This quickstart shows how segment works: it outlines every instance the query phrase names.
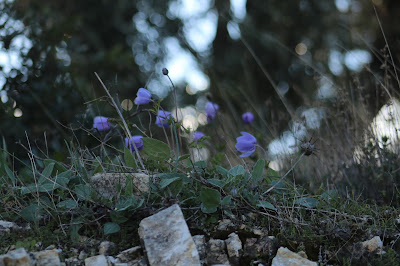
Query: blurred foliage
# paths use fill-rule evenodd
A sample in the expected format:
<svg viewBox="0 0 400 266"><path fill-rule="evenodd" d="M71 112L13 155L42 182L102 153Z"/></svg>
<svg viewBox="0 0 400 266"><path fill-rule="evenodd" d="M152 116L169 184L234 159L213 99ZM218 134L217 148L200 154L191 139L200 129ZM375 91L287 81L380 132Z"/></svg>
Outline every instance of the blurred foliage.
<svg viewBox="0 0 400 266"><path fill-rule="evenodd" d="M232 113L232 119L238 119L239 112L247 110L256 111L266 121L273 124L277 135L293 116L298 116L302 109L296 110L299 105L311 106L316 105L313 94L321 77L338 78L331 74L327 64L332 48L344 52L349 49L366 46L363 38L381 44L380 34L371 4L358 1L350 1L349 11L342 13L338 11L334 1L269 1L253 0L246 3L247 15L242 19L235 18L230 1L212 1L209 10L218 14L216 37L207 51L198 52L190 43L185 35L185 20L170 12L180 1L143 0L131 1L124 0L114 1L61 1L17 0L0 2L0 9L3 14L0 25L2 50L11 51L16 49L14 42L23 35L32 42L32 48L18 51L22 57L21 67L13 69L8 73L3 72L6 82L3 88L11 99L2 105L0 133L5 137L11 150L15 150L15 142L25 139L25 130L30 138L40 144L44 141L43 134L45 130L50 151L60 151L64 139L72 135L66 126L73 122L91 129L91 119L100 113L107 116L106 102L90 102L105 93L92 73L97 72L114 95L122 99L133 98L138 88L144 86L154 71L158 71L164 66L160 63L165 58L164 39L172 36L178 39L182 47L188 50L197 58L211 82L210 90L212 99ZM389 1L375 1L387 35L393 40L397 24L389 24L400 4L393 0ZM253 57L251 50L276 84L283 80L290 88L284 98L288 105L284 107L271 83ZM238 24L243 40L234 40L229 36L228 23ZM295 54L295 47L302 42L308 49L302 57ZM20 108L24 115L18 119L14 117L14 108ZM187 94L181 96L183 102L189 102ZM353 30L362 36L356 38Z"/></svg>

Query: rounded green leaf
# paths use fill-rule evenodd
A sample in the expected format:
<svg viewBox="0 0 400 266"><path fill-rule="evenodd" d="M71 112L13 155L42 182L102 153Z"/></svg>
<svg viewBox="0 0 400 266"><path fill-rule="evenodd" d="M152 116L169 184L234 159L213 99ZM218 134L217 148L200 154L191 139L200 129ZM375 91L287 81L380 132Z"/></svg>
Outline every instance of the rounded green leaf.
<svg viewBox="0 0 400 266"><path fill-rule="evenodd" d="M167 144L161 141L155 139L149 138L142 138L144 146L143 153L147 155L150 159L157 160L165 160L169 158L170 156L170 150Z"/></svg>
<svg viewBox="0 0 400 266"><path fill-rule="evenodd" d="M257 183L261 180L264 168L265 168L265 160L261 159L259 160L258 160L254 166L252 173L252 178L253 182Z"/></svg>
<svg viewBox="0 0 400 266"><path fill-rule="evenodd" d="M319 201L317 199L306 197L302 197L304 198L300 198L295 201L295 204L297 204L307 208L314 208L318 205Z"/></svg>
<svg viewBox="0 0 400 266"><path fill-rule="evenodd" d="M276 209L270 202L266 201L258 201L260 202L256 205L259 207L265 208L276 211Z"/></svg>
<svg viewBox="0 0 400 266"><path fill-rule="evenodd" d="M120 231L120 227L117 223L109 222L104 225L104 234L106 235L116 233Z"/></svg>
<svg viewBox="0 0 400 266"><path fill-rule="evenodd" d="M217 190L206 187L203 186L200 193L200 197L203 204L205 208L210 209L212 209L218 207L220 203L220 192Z"/></svg>

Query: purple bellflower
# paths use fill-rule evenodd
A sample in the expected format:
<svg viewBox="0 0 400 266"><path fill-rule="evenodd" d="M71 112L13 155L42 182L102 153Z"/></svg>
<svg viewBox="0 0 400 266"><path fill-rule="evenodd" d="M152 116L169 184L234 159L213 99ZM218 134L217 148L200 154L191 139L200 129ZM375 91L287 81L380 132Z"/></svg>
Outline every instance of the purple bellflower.
<svg viewBox="0 0 400 266"><path fill-rule="evenodd" d="M254 117L253 113L249 112L245 112L247 113L243 113L242 118L244 123L249 124L253 122L254 121Z"/></svg>
<svg viewBox="0 0 400 266"><path fill-rule="evenodd" d="M150 102L151 98L151 94L147 89L141 88L140 88L137 93L137 97L135 98L134 103L137 105L141 105L148 104Z"/></svg>
<svg viewBox="0 0 400 266"><path fill-rule="evenodd" d="M157 126L162 127L169 127L168 119L169 120L173 118L173 117L171 113L167 111L159 110L156 118L156 122L155 122Z"/></svg>
<svg viewBox="0 0 400 266"><path fill-rule="evenodd" d="M205 136L205 135L204 133L199 131L195 131L193 135L193 140L197 143L201 138Z"/></svg>
<svg viewBox="0 0 400 266"><path fill-rule="evenodd" d="M109 118L101 116L95 116L94 119L93 128L99 131L105 131L109 130L111 125L109 121L108 120Z"/></svg>
<svg viewBox="0 0 400 266"><path fill-rule="evenodd" d="M214 119L219 108L219 105L209 101L206 103L205 110L207 117L207 121L210 122Z"/></svg>
<svg viewBox="0 0 400 266"><path fill-rule="evenodd" d="M237 150L238 151L244 153L239 156L241 157L247 157L251 155L255 152L257 140L256 139L254 136L246 132L241 132L242 136L236 138L237 143L236 143L235 147Z"/></svg>
<svg viewBox="0 0 400 266"><path fill-rule="evenodd" d="M126 147L132 151L134 154L135 150L135 148L134 147L135 145L139 152L141 150L144 148L144 144L142 139L143 137L139 135L135 135L137 136L132 136L131 140L129 142L129 137L125 138L125 147Z"/></svg>

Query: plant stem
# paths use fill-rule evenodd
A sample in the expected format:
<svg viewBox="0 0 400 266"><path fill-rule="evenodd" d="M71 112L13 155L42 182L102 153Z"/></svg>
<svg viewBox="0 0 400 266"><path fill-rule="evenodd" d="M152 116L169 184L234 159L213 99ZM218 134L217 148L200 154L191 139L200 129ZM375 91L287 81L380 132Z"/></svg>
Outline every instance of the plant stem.
<svg viewBox="0 0 400 266"><path fill-rule="evenodd" d="M293 170L304 155L304 153L302 153L298 159L289 170L288 170L286 174L281 177L277 182L266 191L261 195L264 195L268 193L274 189L289 173Z"/></svg>

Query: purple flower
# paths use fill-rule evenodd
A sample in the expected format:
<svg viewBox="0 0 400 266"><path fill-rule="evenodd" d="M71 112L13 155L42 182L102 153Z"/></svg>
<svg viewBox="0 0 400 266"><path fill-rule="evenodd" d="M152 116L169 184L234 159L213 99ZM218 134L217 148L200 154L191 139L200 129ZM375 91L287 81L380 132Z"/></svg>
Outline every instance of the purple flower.
<svg viewBox="0 0 400 266"><path fill-rule="evenodd" d="M195 131L193 135L193 139L197 144L198 140L199 140L206 135L204 133L199 131Z"/></svg>
<svg viewBox="0 0 400 266"><path fill-rule="evenodd" d="M137 97L135 98L134 103L137 105L141 105L148 104L150 102L151 98L151 93L147 90L143 88L140 88L137 93Z"/></svg>
<svg viewBox="0 0 400 266"><path fill-rule="evenodd" d="M111 125L108 121L109 118L101 116L95 116L94 119L93 128L99 131L105 131L109 130Z"/></svg>
<svg viewBox="0 0 400 266"><path fill-rule="evenodd" d="M236 138L237 143L236 143L235 147L238 151L244 153L239 156L241 157L247 157L254 153L256 148L256 144L257 142L256 138L252 135L246 132L241 132L242 136Z"/></svg>
<svg viewBox="0 0 400 266"><path fill-rule="evenodd" d="M157 126L162 127L169 127L169 125L168 121L173 118L173 117L171 113L167 111L159 110L156 118L156 122L155 122Z"/></svg>
<svg viewBox="0 0 400 266"><path fill-rule="evenodd" d="M247 113L243 113L242 118L244 122L244 123L249 124L253 122L254 121L254 117L253 113L249 112L245 112Z"/></svg>
<svg viewBox="0 0 400 266"><path fill-rule="evenodd" d="M205 110L207 117L207 121L210 122L214 119L219 108L218 104L213 103L209 101L206 103Z"/></svg>
<svg viewBox="0 0 400 266"><path fill-rule="evenodd" d="M142 139L143 137L139 135L135 135L137 136L132 136L130 141L129 142L129 137L125 138L125 147L129 148L132 152L135 152L135 148L134 147L135 145L139 152L141 150L144 148L143 140Z"/></svg>

